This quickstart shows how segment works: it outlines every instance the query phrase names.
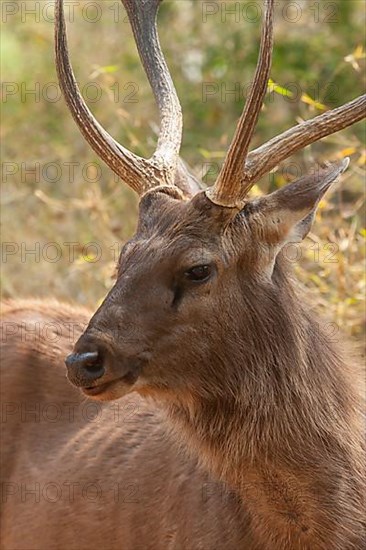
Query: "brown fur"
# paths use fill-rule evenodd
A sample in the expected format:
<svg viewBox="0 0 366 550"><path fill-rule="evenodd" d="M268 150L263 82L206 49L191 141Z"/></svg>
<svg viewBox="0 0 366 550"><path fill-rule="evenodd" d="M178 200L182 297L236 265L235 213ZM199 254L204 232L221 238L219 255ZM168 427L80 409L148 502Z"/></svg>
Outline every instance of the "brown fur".
<svg viewBox="0 0 366 550"><path fill-rule="evenodd" d="M4 303L2 313L2 372L1 383L2 419L2 493L1 548L8 550L69 550L129 549L134 550L197 549L208 550L213 548L215 529L220 540L220 548L231 550L250 540L247 531L247 520L235 494L201 470L196 461L177 448L168 435L166 414L155 403L133 394L115 404L100 404L98 420L88 422L86 415L88 402L66 381L64 361L65 354L71 352L70 325L84 326L91 313L64 304L30 300ZM53 347L42 332L33 332L38 322L42 328L50 323L58 327L59 339ZM63 415L55 422L49 422L47 411L51 404L56 404ZM101 494L95 501L91 499L95 493L89 484L98 484ZM7 327L10 332L17 326L17 332L5 339ZM58 496L52 489L52 482L61 491ZM17 410L4 408L10 404L16 404ZM32 494L38 482L39 491ZM83 498L82 489L89 491ZM49 417L55 414L50 407Z"/></svg>
<svg viewBox="0 0 366 550"><path fill-rule="evenodd" d="M107 488L97 504L79 496L74 502L20 502L16 495L7 498L3 519L4 549L121 548L131 550L142 548L280 550L347 550L363 548L363 511L364 468L361 376L354 361L345 361L344 353L329 339L298 291L281 250L286 242L299 235L320 196L316 195L306 207L290 205L287 211L279 194L248 203L239 214L212 205L202 193L186 202L168 196L161 191L150 193L141 200L138 232L122 251L116 283L76 344L77 353L103 348L106 373L99 382L111 384L97 398L104 402L131 394L119 403L135 403L136 409L131 421L116 425L112 418L114 403L103 403L100 422L93 424L82 419L54 426L15 421L5 423L7 455L3 479L19 483L77 480L80 484L100 480L105 488L116 482L139 487L139 503L114 503ZM65 336L53 347L42 337L32 344L15 335L5 339L4 366L6 401L40 403L80 400L64 380L61 362L72 346ZM28 319L57 320L67 334L67 320L85 321L86 315L60 305L30 303L5 307L4 322ZM188 284L183 273L192 265L214 264L213 277L206 284ZM69 369L69 377L75 385L84 386L80 373ZM132 372L133 380L115 380ZM187 447L189 456L177 450Z"/></svg>

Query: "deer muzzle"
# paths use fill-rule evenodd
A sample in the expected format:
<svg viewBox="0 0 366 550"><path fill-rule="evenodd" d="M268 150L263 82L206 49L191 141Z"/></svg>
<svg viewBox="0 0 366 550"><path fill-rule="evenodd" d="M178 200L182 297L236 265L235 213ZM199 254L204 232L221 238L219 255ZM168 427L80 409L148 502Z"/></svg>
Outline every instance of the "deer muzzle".
<svg viewBox="0 0 366 550"><path fill-rule="evenodd" d="M91 397L100 396L104 394L103 399L108 400L108 392L110 395L110 399L114 399L127 392L136 381L142 369L142 363L140 359L135 359L116 356L102 346L88 339L82 337L76 345L74 352L67 357L65 361L67 369L67 376L70 382L75 386L81 389L84 394Z"/></svg>
<svg viewBox="0 0 366 550"><path fill-rule="evenodd" d="M73 384L77 386L83 386L88 383L92 384L101 378L106 373L103 365L103 361L97 350L93 352L73 353L67 357L65 361L68 371L68 377Z"/></svg>

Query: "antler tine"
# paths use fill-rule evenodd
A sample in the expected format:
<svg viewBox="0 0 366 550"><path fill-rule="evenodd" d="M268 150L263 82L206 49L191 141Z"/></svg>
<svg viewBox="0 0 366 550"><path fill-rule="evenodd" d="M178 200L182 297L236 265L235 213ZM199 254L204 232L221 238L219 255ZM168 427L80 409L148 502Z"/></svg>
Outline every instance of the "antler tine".
<svg viewBox="0 0 366 550"><path fill-rule="evenodd" d="M159 44L156 27L156 17L160 0L123 0L132 26L139 52L155 96L158 106L161 119L161 128L156 151L148 160L135 155L112 138L96 120L82 98L71 67L68 50L63 0L56 0L56 25L55 32L56 54L56 65L61 88L72 115L83 135L101 159L134 190L140 195L149 189L161 185L174 185L182 132L182 118L180 105Z"/></svg>
<svg viewBox="0 0 366 550"><path fill-rule="evenodd" d="M320 139L343 129L365 118L366 114L366 95L363 95L346 104L332 110L326 112L312 119L303 122L296 126L291 128L249 153L243 173L243 180L253 183L295 152Z"/></svg>
<svg viewBox="0 0 366 550"><path fill-rule="evenodd" d="M181 106L173 83L160 46L156 24L156 16L161 0L122 0L130 21L138 51L157 103L161 121L160 132L157 147L151 161L164 176L163 183L173 185L182 137L182 115Z"/></svg>
<svg viewBox="0 0 366 550"><path fill-rule="evenodd" d="M232 207L237 207L252 185L243 181L243 169L250 143L260 112L266 92L271 67L273 44L273 22L274 0L265 0L265 14L262 29L259 57L251 90L238 124L231 144L215 185L206 192L211 201L221 206Z"/></svg>

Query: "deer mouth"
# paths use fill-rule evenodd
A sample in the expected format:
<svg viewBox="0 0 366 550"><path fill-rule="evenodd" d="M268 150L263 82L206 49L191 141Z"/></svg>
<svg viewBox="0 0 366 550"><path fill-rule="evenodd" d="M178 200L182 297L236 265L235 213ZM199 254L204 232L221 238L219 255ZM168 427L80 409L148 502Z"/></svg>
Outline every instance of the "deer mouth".
<svg viewBox="0 0 366 550"><path fill-rule="evenodd" d="M141 369L134 369L123 376L109 381L91 386L84 386L80 387L81 391L88 397L94 397L98 398L102 396L102 400L114 400L130 392L132 387L138 379Z"/></svg>

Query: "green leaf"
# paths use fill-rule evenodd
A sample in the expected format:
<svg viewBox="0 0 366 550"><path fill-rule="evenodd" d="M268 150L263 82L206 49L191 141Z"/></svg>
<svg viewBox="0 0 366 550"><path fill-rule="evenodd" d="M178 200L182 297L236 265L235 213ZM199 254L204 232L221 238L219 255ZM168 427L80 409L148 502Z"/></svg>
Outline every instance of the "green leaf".
<svg viewBox="0 0 366 550"><path fill-rule="evenodd" d="M269 79L267 87L267 89L269 93L273 91L282 96L289 97L291 98L295 96L294 95L291 91L281 86L276 83L271 79Z"/></svg>

